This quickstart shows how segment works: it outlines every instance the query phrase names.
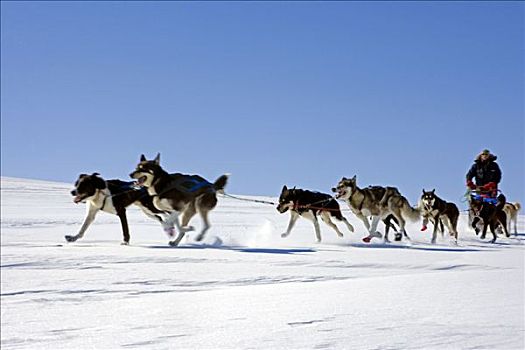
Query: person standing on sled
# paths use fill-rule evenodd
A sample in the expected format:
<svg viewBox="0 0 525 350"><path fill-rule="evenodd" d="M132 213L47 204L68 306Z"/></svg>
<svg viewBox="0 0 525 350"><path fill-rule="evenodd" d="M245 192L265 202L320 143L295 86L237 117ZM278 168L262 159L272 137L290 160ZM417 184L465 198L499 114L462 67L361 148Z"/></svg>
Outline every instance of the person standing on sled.
<svg viewBox="0 0 525 350"><path fill-rule="evenodd" d="M499 183L501 180L502 174L498 164L495 161L498 157L492 154L491 154L489 150L485 149L477 156L474 163L466 175L466 184L469 189L479 191L482 195L490 197L496 197ZM473 177L475 180L475 185L472 181Z"/></svg>

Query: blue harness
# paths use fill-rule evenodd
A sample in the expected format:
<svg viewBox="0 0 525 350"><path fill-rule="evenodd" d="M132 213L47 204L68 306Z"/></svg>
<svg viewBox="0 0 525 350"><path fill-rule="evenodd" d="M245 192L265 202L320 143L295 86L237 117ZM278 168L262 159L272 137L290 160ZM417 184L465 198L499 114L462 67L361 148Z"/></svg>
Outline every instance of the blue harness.
<svg viewBox="0 0 525 350"><path fill-rule="evenodd" d="M474 195L471 195L473 199L487 203L489 203L495 205L499 202L498 201L497 198L489 197L485 197L481 195L477 194L472 194Z"/></svg>
<svg viewBox="0 0 525 350"><path fill-rule="evenodd" d="M202 180L200 181L196 179L188 178L189 179L185 179L179 183L180 187L182 187L184 191L189 192L194 192L202 188L207 187L211 187L212 185L211 183L206 180Z"/></svg>

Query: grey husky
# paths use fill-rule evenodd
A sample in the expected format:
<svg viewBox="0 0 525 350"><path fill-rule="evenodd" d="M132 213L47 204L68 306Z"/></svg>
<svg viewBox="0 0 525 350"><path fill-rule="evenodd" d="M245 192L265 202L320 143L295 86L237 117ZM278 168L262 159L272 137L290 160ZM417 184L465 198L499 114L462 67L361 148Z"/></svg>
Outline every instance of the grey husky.
<svg viewBox="0 0 525 350"><path fill-rule="evenodd" d="M187 226L190 220L198 212L203 220L203 228L196 238L197 242L202 240L210 226L208 219L208 213L217 205L217 193L222 193L229 175L222 175L213 184L198 175L168 174L160 165L160 154L153 160L147 160L144 155L140 156L140 161L135 170L130 174L131 178L136 179L138 185L146 187L149 195L153 197L153 204L159 210L169 213L163 222L164 229L170 236L175 237L175 227L179 235L168 243L172 246L177 246L186 233L193 230L192 226ZM179 214L183 217L179 223Z"/></svg>
<svg viewBox="0 0 525 350"><path fill-rule="evenodd" d="M332 191L336 193L336 198L345 200L352 211L356 216L362 220L369 233L369 235L362 240L368 243L373 237L382 238L382 234L376 231L379 220L385 220L391 214L399 224L399 233L409 239L405 229L406 219L413 221L419 219L419 211L411 207L407 199L401 195L397 188L393 187L372 186L367 188L360 189L357 185L356 175L350 179L343 177ZM389 242L387 229L384 238L385 242ZM368 220L368 216L372 217L371 225Z"/></svg>

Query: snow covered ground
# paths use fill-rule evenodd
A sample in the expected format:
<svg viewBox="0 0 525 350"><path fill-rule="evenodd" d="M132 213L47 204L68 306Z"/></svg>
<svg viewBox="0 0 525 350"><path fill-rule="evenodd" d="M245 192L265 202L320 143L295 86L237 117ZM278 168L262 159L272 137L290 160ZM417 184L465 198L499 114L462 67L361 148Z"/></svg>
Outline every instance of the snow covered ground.
<svg viewBox="0 0 525 350"><path fill-rule="evenodd" d="M77 233L84 216L85 204L74 205L70 195L71 185L23 179L1 178L1 349L113 349L117 348L180 349L519 349L525 348L524 288L525 216L519 216L518 237L499 238L496 244L481 241L467 226L464 215L460 221L459 246L454 246L445 238L430 246L430 232L419 232L420 222L407 226L413 243L363 244L364 226L348 211L343 212L357 230L340 238L322 222L323 243L316 243L311 223L301 219L288 238L280 238L288 222L288 214L280 215L273 206L222 198L211 216L212 226L204 242L194 242L195 232L177 248L170 248L160 226L132 207L129 211L131 246L121 246L122 234L117 216L101 213L81 241L67 244L63 235ZM196 217L191 223L199 228L200 221Z"/></svg>

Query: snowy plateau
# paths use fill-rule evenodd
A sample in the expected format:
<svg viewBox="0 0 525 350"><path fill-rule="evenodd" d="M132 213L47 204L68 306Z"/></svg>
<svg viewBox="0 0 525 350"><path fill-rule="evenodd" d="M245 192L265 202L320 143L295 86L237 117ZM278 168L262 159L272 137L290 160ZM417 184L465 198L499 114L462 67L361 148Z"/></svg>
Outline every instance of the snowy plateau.
<svg viewBox="0 0 525 350"><path fill-rule="evenodd" d="M128 208L131 242L129 246L121 246L122 235L118 216L100 213L83 238L75 243L67 243L63 236L77 233L85 215L86 204L73 204L70 184L2 177L1 182L1 349L10 349L411 349L525 349L524 287L525 215L518 216L518 235L500 236L495 244L490 243L490 233L483 242L468 226L466 214L462 212L459 223L459 245L455 245L446 237L439 236L437 244L430 244L432 226L425 232L420 232L421 222L410 223L407 228L411 241L384 243L376 238L369 245L360 241L367 234L364 226L341 201L343 213L355 228L353 234L339 224L345 235L340 239L332 229L321 222L322 243L316 243L312 222L300 219L288 238L280 238L288 225L289 213L279 214L274 206L222 197L210 216L212 227L203 241L195 242L195 232L190 232L178 247L170 247L160 225L148 218L136 207ZM242 197L276 202L275 197ZM201 224L197 215L191 222L198 231ZM457 203L462 211L466 203Z"/></svg>

